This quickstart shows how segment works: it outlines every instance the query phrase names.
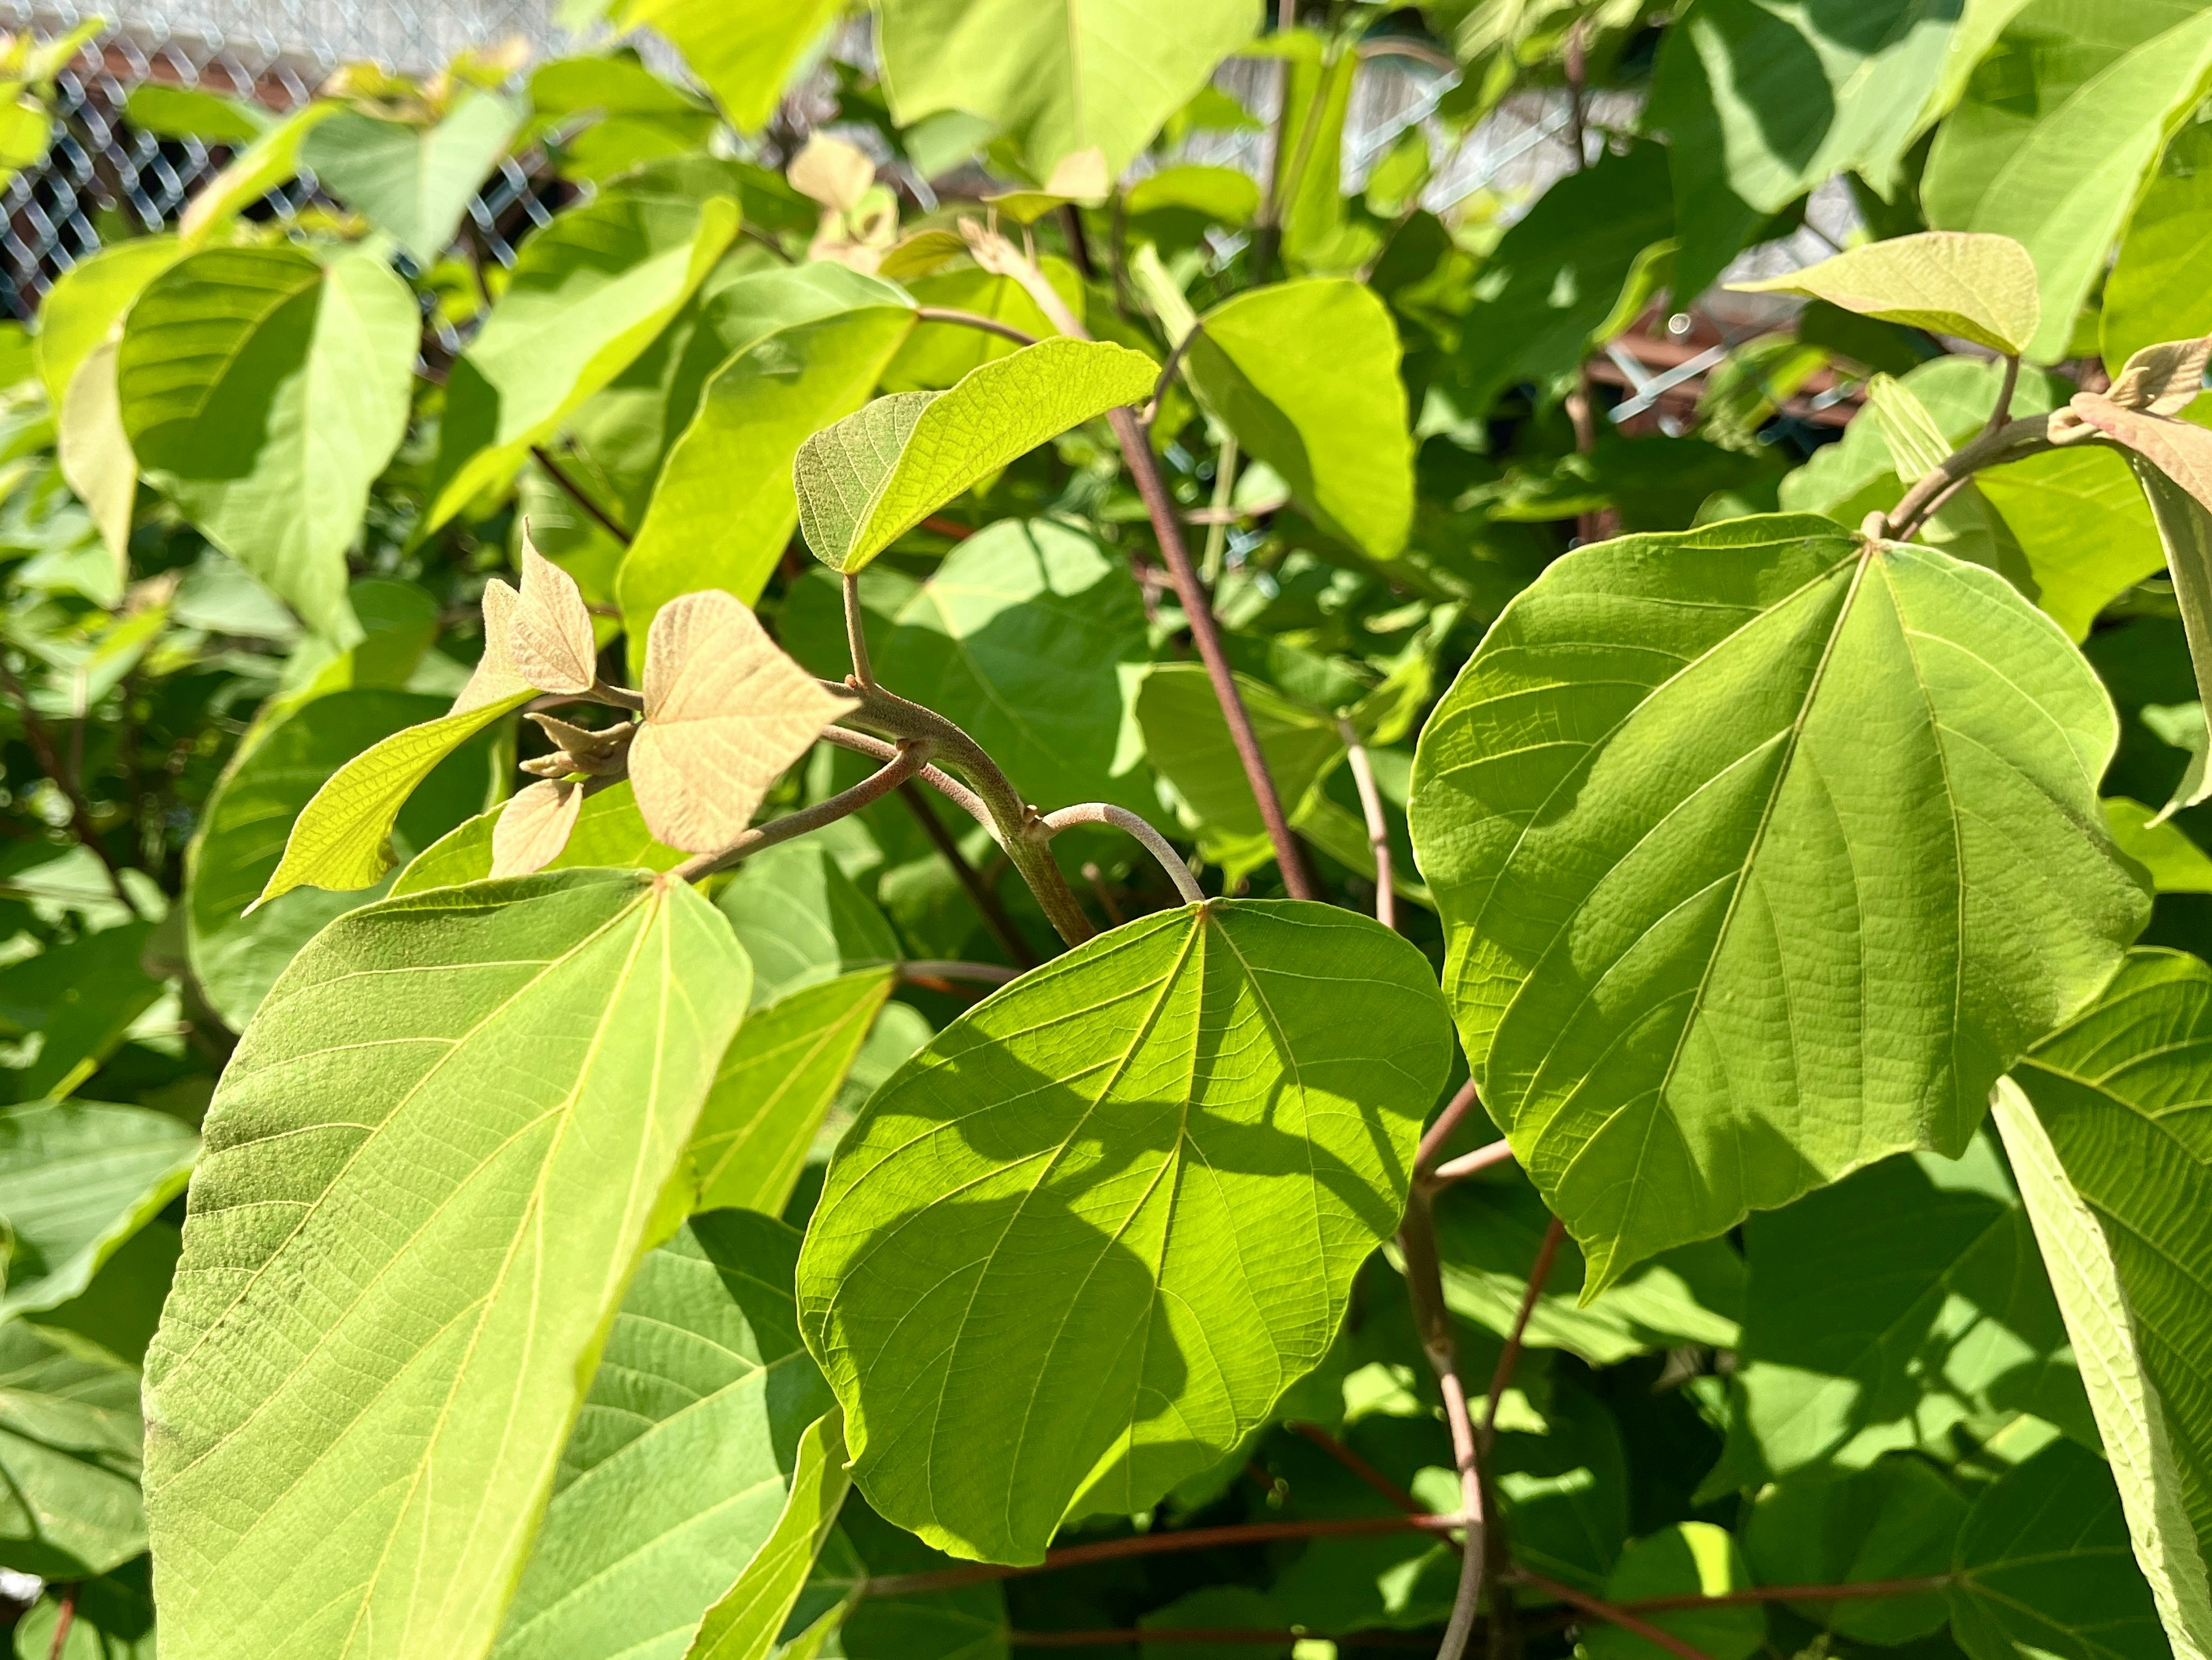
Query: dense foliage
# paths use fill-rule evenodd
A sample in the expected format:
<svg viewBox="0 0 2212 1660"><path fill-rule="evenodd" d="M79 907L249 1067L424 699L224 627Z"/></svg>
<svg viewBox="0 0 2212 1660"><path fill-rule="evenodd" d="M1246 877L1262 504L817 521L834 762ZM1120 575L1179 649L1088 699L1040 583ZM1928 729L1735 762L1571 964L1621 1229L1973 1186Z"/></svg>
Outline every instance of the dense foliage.
<svg viewBox="0 0 2212 1660"><path fill-rule="evenodd" d="M425 82L354 65L292 113L149 84L130 119L230 155L172 233L113 242L67 272L0 354L2 740L0 1565L45 1582L13 1633L25 1660L767 1660L1478 1651L1498 1660L2204 1660L2211 1650L2212 885L2203 683L2212 672L2212 8L2201 0L1281 0L613 1L682 58L466 56ZM70 40L9 48L0 166L37 158ZM1507 110L1553 132L1548 188L1464 180ZM471 198L507 161L532 181L511 268ZM1356 94L1422 91L1387 143L1347 146Z"/></svg>

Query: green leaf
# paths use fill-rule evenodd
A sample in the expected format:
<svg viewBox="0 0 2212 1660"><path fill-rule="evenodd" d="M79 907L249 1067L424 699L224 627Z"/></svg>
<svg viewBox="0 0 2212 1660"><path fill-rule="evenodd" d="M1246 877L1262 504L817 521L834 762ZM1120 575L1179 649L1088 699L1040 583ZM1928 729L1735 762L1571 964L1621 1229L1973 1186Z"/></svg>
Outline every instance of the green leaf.
<svg viewBox="0 0 2212 1660"><path fill-rule="evenodd" d="M2035 337L2041 315L2035 265L2025 248L2008 235L1958 232L1927 232L1867 245L1779 277L1729 284L1733 291L1789 293L1826 301L1850 312L1968 340L2004 355L2020 356Z"/></svg>
<svg viewBox="0 0 2212 1660"><path fill-rule="evenodd" d="M921 519L1030 449L1112 409L1141 402L1152 394L1158 368L1143 354L1109 344L1054 337L982 365L943 393L907 392L883 398L807 439L799 450L793 471L800 526L814 555L836 571L857 572Z"/></svg>
<svg viewBox="0 0 2212 1660"><path fill-rule="evenodd" d="M1891 375L1878 373L1869 380L1867 390L1868 407L1876 417L1891 454L1898 460L1900 478L1916 481L1939 468L1950 452L1950 444L1931 415L1911 391Z"/></svg>
<svg viewBox="0 0 2212 1660"><path fill-rule="evenodd" d="M802 1438L787 1502L774 1530L726 1594L706 1614L685 1660L769 1660L793 1608L799 1600L837 1517L850 1484L839 1414L835 1410L809 1426Z"/></svg>
<svg viewBox="0 0 2212 1660"><path fill-rule="evenodd" d="M1117 177L1149 143L1168 118L1205 86L1219 62L1250 38L1260 21L1258 9L1243 0L1139 0L1105 9L1054 0L886 0L878 21L884 80L894 119L902 127L939 110L964 110L1018 139L1032 176L1044 180L1064 156L1094 148L1103 150L1109 176Z"/></svg>
<svg viewBox="0 0 2212 1660"><path fill-rule="evenodd" d="M294 110L231 159L189 202L179 226L181 240L187 250L208 246L246 209L293 178L299 169L301 149L313 129L347 107L337 100L317 100Z"/></svg>
<svg viewBox="0 0 2212 1660"><path fill-rule="evenodd" d="M36 1055L11 1074L12 1093L21 1099L64 1096L73 1092L122 1042L131 1026L161 994L162 984L148 975L143 963L154 925L139 921L89 933L0 968L0 1019L40 1038Z"/></svg>
<svg viewBox="0 0 2212 1660"><path fill-rule="evenodd" d="M1282 93L1285 113L1277 136L1272 199L1279 205L1281 252L1286 264L1299 271L1355 269L1374 248L1377 240L1370 231L1347 232L1347 213L1340 179L1346 122L1360 64L1359 54L1307 29L1274 34L1265 43L1284 59Z"/></svg>
<svg viewBox="0 0 2212 1660"><path fill-rule="evenodd" d="M733 125L744 133L757 133L766 125L805 55L819 42L842 12L842 0L794 0L766 8L732 7L716 0L628 0L621 8L622 27L650 27L678 48L697 81L707 88Z"/></svg>
<svg viewBox="0 0 2212 1660"><path fill-rule="evenodd" d="M125 117L134 129L169 137L192 138L238 146L249 145L279 123L280 118L258 104L190 87L146 80L133 87L125 102Z"/></svg>
<svg viewBox="0 0 2212 1660"><path fill-rule="evenodd" d="M791 1287L799 1234L769 1217L726 1210L695 1218L642 1261L624 1298L555 1479L556 1491L493 1655L499 1660L613 1660L613 1657L676 1656L728 1584L731 1567L770 1548L789 1485L808 1475L802 1437L831 1403L818 1372L799 1341Z"/></svg>
<svg viewBox="0 0 2212 1660"><path fill-rule="evenodd" d="M128 579L130 540L138 479L137 465L122 417L116 370L119 344L112 337L98 344L80 365L62 403L57 434L57 462L64 478L83 502L114 560L118 587Z"/></svg>
<svg viewBox="0 0 2212 1660"><path fill-rule="evenodd" d="M2212 859L2176 824L2160 821L2149 807L2126 798L2106 798L2104 804L2107 822L2118 848L2150 873L2154 891L2162 893L2186 892L2212 893Z"/></svg>
<svg viewBox="0 0 2212 1660"><path fill-rule="evenodd" d="M1750 1277L1725 1459L1707 1490L1870 1466L1887 1451L1919 1449L1946 1455L1954 1426L1977 1424L1985 1432L2011 1414L2029 1410L2085 1435L2089 1432L2057 1310L2039 1266L2031 1228L1987 1140L1978 1139L1957 1163L1924 1154L1887 1159L1776 1213L1753 1216L1745 1229Z"/></svg>
<svg viewBox="0 0 2212 1660"><path fill-rule="evenodd" d="M379 1654L469 1660L489 1649L598 1353L748 994L748 967L709 906L684 885L574 873L389 899L336 920L294 961L239 1047L207 1115L207 1147L191 1190L183 1262L146 1369L152 1447L147 1478L167 1659L330 1648L352 1630L374 1631Z"/></svg>
<svg viewBox="0 0 2212 1660"><path fill-rule="evenodd" d="M877 967L798 989L751 1014L722 1059L689 1148L698 1190L693 1208L704 1212L726 1207L780 1214L789 1201L822 1125L895 982L893 970Z"/></svg>
<svg viewBox="0 0 2212 1660"><path fill-rule="evenodd" d="M295 820L283 854L255 903L265 903L304 885L342 891L368 887L380 880L394 862L390 837L399 814L413 793L460 745L537 695L528 687L396 733L348 761L321 784Z"/></svg>
<svg viewBox="0 0 2212 1660"><path fill-rule="evenodd" d="M1921 198L1929 222L1940 228L2008 234L2027 246L2039 275L2040 322L2026 355L2037 363L2064 357L2076 318L2166 137L2198 99L2212 55L2212 18L2191 0L2130 0L2117 5L2070 0L2033 0L2006 27L1996 47L1974 72L1960 106L1939 130L1927 163Z"/></svg>
<svg viewBox="0 0 2212 1660"><path fill-rule="evenodd" d="M2128 358L2145 346L2212 333L2212 305L2197 277L2212 247L2212 127L2200 123L2185 126L2175 136L2127 223L2104 294L2100 316L2100 345L2111 374L2117 378Z"/></svg>
<svg viewBox="0 0 2212 1660"><path fill-rule="evenodd" d="M865 1581L950 1567L949 1559L873 1514L860 1493L853 1493L822 1554L816 1572L793 1617L794 1624L812 1608L850 1605L837 1628L837 1641L846 1660L1008 1660L1008 1621L1003 1588L995 1582L913 1594L861 1588Z"/></svg>
<svg viewBox="0 0 2212 1660"><path fill-rule="evenodd" d="M67 1595L72 1612L71 1624L58 1653L58 1660L155 1660L155 1605L152 1598L149 1560L143 1556L110 1574L60 1587L49 1587L46 1595L16 1623L12 1651L19 1660L58 1660L55 1642L59 1632L62 1596Z"/></svg>
<svg viewBox="0 0 2212 1660"><path fill-rule="evenodd" d="M1601 544L1561 558L1508 607L1433 715L1419 743L1410 815L1414 844L1448 932L1446 987L1491 1111L1589 1259L1593 1292L1657 1250L1714 1234L1897 1149L1963 1152L1997 1074L2027 1046L2093 997L2145 918L2146 898L2112 848L2094 789L2118 739L2112 707L2079 654L2001 577L1917 546L1868 543L1818 518L1776 516Z"/></svg>
<svg viewBox="0 0 2212 1660"><path fill-rule="evenodd" d="M1844 12L1761 3L1759 0L1704 0L1668 31L1661 49L1647 120L1669 136L1675 198L1684 244L1674 286L1682 295L1700 294L1767 217L1839 172L1857 171L1882 195L1891 194L1923 106L1941 76L1960 0L1857 0Z"/></svg>
<svg viewBox="0 0 2212 1660"><path fill-rule="evenodd" d="M35 348L38 367L51 403L59 406L79 367L125 314L146 287L183 257L185 250L173 236L153 236L131 240L104 247L58 277L40 307Z"/></svg>
<svg viewBox="0 0 2212 1660"><path fill-rule="evenodd" d="M1618 1560L1630 1529L1630 1481L1620 1427L1607 1408L1583 1389L1556 1382L1544 1408L1545 1433L1499 1432L1491 1452L1492 1475L1517 1561L1594 1592L1599 1591Z"/></svg>
<svg viewBox="0 0 2212 1660"><path fill-rule="evenodd" d="M141 1432L138 1376L135 1370L94 1359L57 1346L21 1321L0 1326L0 1566L56 1580L112 1571L146 1550L147 1526L138 1487Z"/></svg>
<svg viewBox="0 0 2212 1660"><path fill-rule="evenodd" d="M1746 1274L1741 1256L1725 1241L1707 1241L1672 1250L1580 1306L1584 1275L1580 1253L1564 1241L1525 1330L1528 1347L1565 1348L1595 1366L1612 1365L1634 1354L1696 1343L1733 1350L1740 1339ZM1504 1338L1516 1329L1530 1271L1550 1218L1534 1189L1519 1171L1510 1167L1450 1185L1436 1200L1436 1227L1446 1301L1455 1314Z"/></svg>
<svg viewBox="0 0 2212 1660"><path fill-rule="evenodd" d="M563 848L544 868L550 870L598 868L670 870L690 855L654 841L638 812L632 787L625 778L587 796ZM402 869L389 891L395 897L489 879L492 864L492 837L500 811L496 808L469 818L429 846Z"/></svg>
<svg viewBox="0 0 2212 1660"><path fill-rule="evenodd" d="M193 523L289 603L310 628L342 647L360 637L346 599L346 552L359 532L371 485L405 433L421 322L411 290L368 252L341 252L326 264L282 246L210 248L188 257L157 277L131 308L116 366L123 423L141 470Z"/></svg>
<svg viewBox="0 0 2212 1660"><path fill-rule="evenodd" d="M234 1031L243 1029L286 963L332 918L378 895L309 890L288 893L265 907L255 905L278 866L293 824L322 787L358 755L395 733L441 716L443 699L385 690L349 690L314 699L283 719L224 777L211 797L187 854L185 939L194 979L210 1004ZM489 775L483 743L448 751L404 806L392 833L410 849L440 836L483 803Z"/></svg>
<svg viewBox="0 0 2212 1660"><path fill-rule="evenodd" d="M141 1364L154 1334L181 1253L181 1228L163 1215L152 1218L115 1250L81 1295L33 1316L30 1322L47 1335L98 1358L106 1357L134 1367Z"/></svg>
<svg viewBox="0 0 2212 1660"><path fill-rule="evenodd" d="M1742 1537L1757 1579L1768 1585L1829 1585L1910 1578L1939 1578L1948 1573L1967 1505L1952 1484L1924 1461L1910 1455L1884 1456L1867 1469L1830 1478L1822 1471L1765 1488L1757 1496ZM1787 1603L1796 1614L1844 1638L1881 1645L1899 1645L1937 1631L1949 1616L1941 1589L1917 1595Z"/></svg>
<svg viewBox="0 0 2212 1660"><path fill-rule="evenodd" d="M1297 502L1328 534L1378 559L1391 559L1407 544L1413 507L1413 443L1407 431L1398 334L1386 307L1367 286L1347 278L1315 278L1246 291L1205 314L1184 360L1199 398L1232 431L1245 451L1279 473Z"/></svg>
<svg viewBox="0 0 2212 1660"><path fill-rule="evenodd" d="M634 57L618 52L611 56L562 58L538 66L530 76L529 92L534 116L568 130L561 145L561 172L568 178L595 182L613 179L643 162L702 150L717 122L714 111L703 101L660 79Z"/></svg>
<svg viewBox="0 0 2212 1660"><path fill-rule="evenodd" d="M1607 1579L1604 1596L1613 1604L1674 1596L1718 1596L1748 1588L1752 1580L1735 1538L1711 1523L1692 1521L1676 1523L1632 1542ZM1746 1660L1763 1645L1765 1635L1765 1611L1754 1602L1649 1614L1649 1621L1716 1660ZM1593 1660L1661 1660L1667 1650L1618 1626L1594 1621L1583 1630L1582 1647Z"/></svg>
<svg viewBox="0 0 2212 1660"><path fill-rule="evenodd" d="M2123 459L2101 447L2079 446L2045 453L1979 473L1975 483L2018 539L2039 590L2038 603L2075 641L2085 639L2104 606L2163 566L2166 561L2151 513Z"/></svg>
<svg viewBox="0 0 2212 1660"><path fill-rule="evenodd" d="M921 584L879 565L862 578L862 597L875 672L882 684L956 721L993 756L1026 800L1053 806L1098 799L1151 811L1158 803L1127 726L1125 684L1140 672L1147 650L1143 599L1126 562L1084 532L1052 520L1000 520L960 544ZM807 584L805 609L811 667L838 678L850 664L834 578Z"/></svg>
<svg viewBox="0 0 2212 1660"><path fill-rule="evenodd" d="M1146 672L1135 699L1135 714L1145 735L1147 757L1201 824L1227 836L1264 836L1266 829L1206 670L1200 664L1157 664ZM1334 718L1285 696L1261 681L1237 674L1237 687L1285 806L1294 812L1315 786L1342 757L1346 745Z"/></svg>
<svg viewBox="0 0 2212 1660"><path fill-rule="evenodd" d="M2212 1236L2201 1204L2212 1152L2203 1127L2212 1119L2212 970L2192 956L2139 950L2094 1008L2035 1049L2001 1090L1996 1110L2086 1382L2139 1561L2178 1656L2212 1652L2212 1590L2207 1590L2206 1556L2212 1552L2212 1323L2207 1323L2203 1286L2212 1273Z"/></svg>
<svg viewBox="0 0 2212 1660"><path fill-rule="evenodd" d="M896 964L902 954L896 937L876 905L860 892L819 841L803 840L766 849L747 859L715 900L754 964L756 1004L770 1002L861 968Z"/></svg>
<svg viewBox="0 0 2212 1660"><path fill-rule="evenodd" d="M2166 1660L2168 1653L2148 1590L2129 1557L2128 1537L2110 1472L2093 1453L2060 1441L2008 1473L1978 1498L1960 1532L1953 1564L1955 1580L1949 1590L1954 1638L1972 1660Z"/></svg>
<svg viewBox="0 0 2212 1660"><path fill-rule="evenodd" d="M435 529L483 494L505 489L528 452L646 350L688 301L736 235L738 217L733 200L720 194L701 202L678 195L616 188L565 212L523 245L507 286L449 375L431 508L423 529Z"/></svg>
<svg viewBox="0 0 2212 1660"><path fill-rule="evenodd" d="M919 322L884 372L882 383L886 392L947 389L982 363L1007 356L1020 349L1016 342L964 324ZM969 266L921 277L904 284L918 306L964 311L1006 324L1037 340L1060 332L1022 283L1012 278ZM1048 253L1037 262L1048 284L1077 316L1086 307L1082 278L1066 261Z"/></svg>
<svg viewBox="0 0 2212 1660"><path fill-rule="evenodd" d="M319 185L395 240L420 269L428 270L452 243L477 187L506 153L524 117L520 106L500 95L464 88L459 98L436 124L427 128L348 111L317 126L302 144L300 163L314 173Z"/></svg>
<svg viewBox="0 0 2212 1660"><path fill-rule="evenodd" d="M659 607L680 593L718 587L750 605L757 599L799 520L792 466L805 439L861 407L913 325L913 309L886 286L835 265L811 266L840 309L767 332L730 358L708 382L696 415L672 449L639 532L620 569L617 588L629 638L641 642Z"/></svg>
<svg viewBox="0 0 2212 1660"><path fill-rule="evenodd" d="M1667 153L1656 143L1641 143L1567 177L1546 192L1504 234L1475 281L1472 303L1461 322L1448 386L1462 416L1478 418L1508 387L1524 379L1538 382L1540 392L1553 389L1583 360L1594 337L1616 312L1616 304L1645 251L1674 235L1674 219L1666 177Z"/></svg>
<svg viewBox="0 0 2212 1660"><path fill-rule="evenodd" d="M49 1310L82 1293L100 1268L182 1189L198 1152L198 1139L188 1126L167 1114L135 1106L70 1101L22 1104L0 1110L0 1213L9 1235L5 1297L0 1297L0 1319Z"/></svg>
<svg viewBox="0 0 2212 1660"><path fill-rule="evenodd" d="M885 1516L957 1554L1035 1563L1063 1519L1097 1510L1134 1511L1235 1447L1328 1347L1360 1261L1396 1226L1420 1121L1443 1081L1450 1044L1431 970L1414 946L1367 919L1313 903L1216 902L1144 918L1080 946L963 1013L879 1090L839 1145L800 1263L801 1322L843 1405L856 1480Z"/></svg>

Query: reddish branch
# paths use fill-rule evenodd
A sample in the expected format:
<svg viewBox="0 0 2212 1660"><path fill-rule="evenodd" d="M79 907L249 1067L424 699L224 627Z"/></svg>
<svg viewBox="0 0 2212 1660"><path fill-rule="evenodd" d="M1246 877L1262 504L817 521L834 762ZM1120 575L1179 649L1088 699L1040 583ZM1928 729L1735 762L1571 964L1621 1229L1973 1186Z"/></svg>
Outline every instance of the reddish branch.
<svg viewBox="0 0 2212 1660"><path fill-rule="evenodd" d="M1530 1272L1528 1281L1510 1333L1493 1374L1485 1410L1480 1437L1481 1444L1486 1450L1494 1438L1495 1426L1503 1395L1515 1372L1533 1313L1548 1278L1564 1236L1564 1225L1556 1216L1550 1219Z"/></svg>

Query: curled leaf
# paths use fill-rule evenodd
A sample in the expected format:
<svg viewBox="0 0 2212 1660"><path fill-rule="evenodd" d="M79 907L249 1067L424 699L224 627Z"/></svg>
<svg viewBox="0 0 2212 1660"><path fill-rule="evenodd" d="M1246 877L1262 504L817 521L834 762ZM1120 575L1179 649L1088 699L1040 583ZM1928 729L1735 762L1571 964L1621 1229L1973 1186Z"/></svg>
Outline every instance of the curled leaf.
<svg viewBox="0 0 2212 1660"><path fill-rule="evenodd" d="M630 775L641 813L659 841L689 852L709 852L727 847L744 831L771 783L811 745L824 727L858 703L826 690L771 641L749 608L728 593L713 590L682 596L663 607L650 626L644 674L645 723L631 745Z"/></svg>
<svg viewBox="0 0 2212 1660"><path fill-rule="evenodd" d="M2178 417L2203 390L2208 360L2212 360L2212 336L2146 346L2131 356L2106 396L2121 408L2165 417Z"/></svg>
<svg viewBox="0 0 2212 1660"><path fill-rule="evenodd" d="M875 164L866 153L850 143L817 131L811 136L799 155L790 163L787 175L792 187L836 212L848 214L856 210L875 180Z"/></svg>
<svg viewBox="0 0 2212 1660"><path fill-rule="evenodd" d="M583 787L572 781L548 779L527 786L507 802L493 830L493 878L529 875L541 870L562 852L574 828L584 801Z"/></svg>
<svg viewBox="0 0 2212 1660"><path fill-rule="evenodd" d="M514 617L520 601L517 591L506 581L495 578L488 584L482 599L484 649L477 666L449 713L457 715L491 703L503 702L530 686L515 666L511 647Z"/></svg>
<svg viewBox="0 0 2212 1660"><path fill-rule="evenodd" d="M574 578L538 553L526 534L521 554L523 572L520 600L514 612L508 645L515 671L526 682L544 691L567 694L586 692L595 683L597 645L589 610Z"/></svg>
<svg viewBox="0 0 2212 1660"><path fill-rule="evenodd" d="M2036 268L2027 251L2010 237L1983 233L1932 231L1875 242L1783 276L1729 286L1736 291L1790 293L1826 301L1847 311L1957 337L2010 356L2019 356L2033 338L2042 315Z"/></svg>
<svg viewBox="0 0 2212 1660"><path fill-rule="evenodd" d="M625 721L601 731L580 727L544 713L532 713L527 715L557 747L553 754L522 763L524 769L551 779L578 772L594 777L617 777L625 774L628 747L637 732L634 724Z"/></svg>

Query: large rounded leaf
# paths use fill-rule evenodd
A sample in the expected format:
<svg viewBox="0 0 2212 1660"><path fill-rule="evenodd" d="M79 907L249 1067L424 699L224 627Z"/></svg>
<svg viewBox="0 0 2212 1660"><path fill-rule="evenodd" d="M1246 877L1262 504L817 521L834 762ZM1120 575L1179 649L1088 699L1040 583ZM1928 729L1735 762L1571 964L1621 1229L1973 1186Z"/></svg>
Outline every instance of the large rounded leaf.
<svg viewBox="0 0 2212 1660"><path fill-rule="evenodd" d="M800 1263L801 1323L844 1408L856 1479L884 1515L955 1554L1033 1563L1068 1514L1140 1509L1235 1446L1329 1347L1358 1265L1399 1221L1419 1128L1449 1064L1449 1027L1428 966L1414 946L1365 918L1310 903L1213 903L1151 916L1097 938L994 995L951 1025L879 1089L839 1147Z"/></svg>
<svg viewBox="0 0 2212 1660"><path fill-rule="evenodd" d="M1892 1152L1922 1147L1956 1157L1984 1114L1989 1089L2012 1058L2094 995L2145 919L2148 902L2112 849L2094 790L2117 739L2111 703L2059 630L1996 575L1918 546L1866 542L1821 518L1776 516L1601 544L1559 561L1503 615L1428 725L1416 764L1410 823L1449 933L1448 992L1490 1105L1549 1203L1585 1247L1595 1290L1667 1246L1710 1236Z"/></svg>
<svg viewBox="0 0 2212 1660"><path fill-rule="evenodd" d="M670 1186L715 1068L747 1002L750 972L718 914L684 885L601 872L527 877L388 900L337 919L302 952L271 992L227 1068L206 1120L207 1151L191 1189L182 1262L147 1363L148 1508L161 1594L161 1652L170 1657L349 1652L365 1660L475 1660L496 1633L599 1348Z"/></svg>

